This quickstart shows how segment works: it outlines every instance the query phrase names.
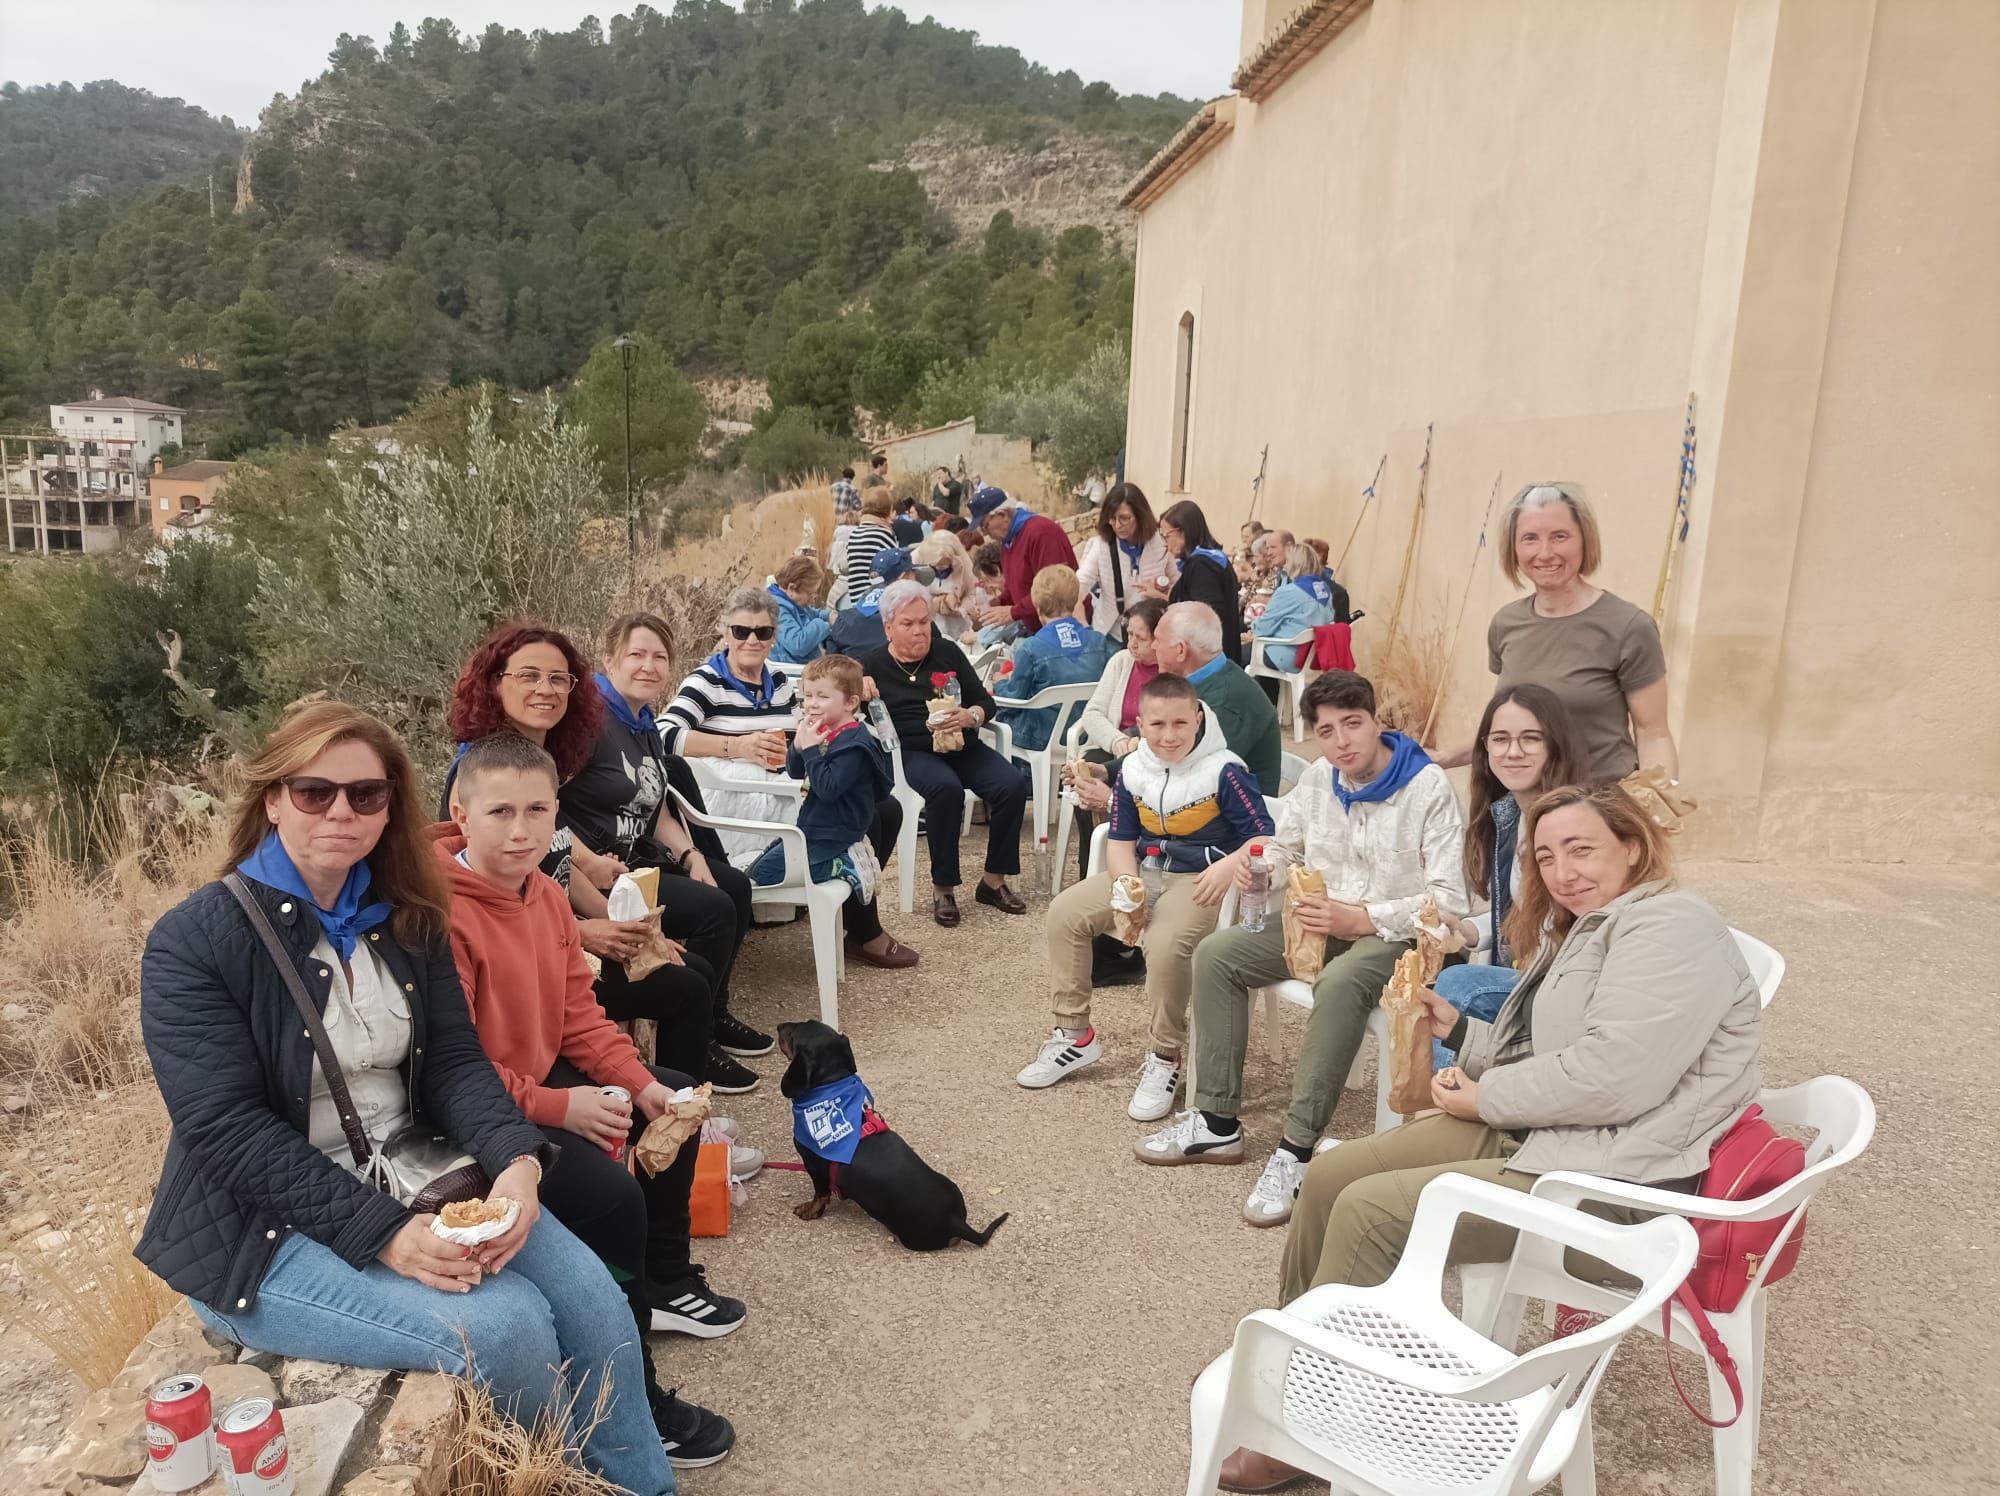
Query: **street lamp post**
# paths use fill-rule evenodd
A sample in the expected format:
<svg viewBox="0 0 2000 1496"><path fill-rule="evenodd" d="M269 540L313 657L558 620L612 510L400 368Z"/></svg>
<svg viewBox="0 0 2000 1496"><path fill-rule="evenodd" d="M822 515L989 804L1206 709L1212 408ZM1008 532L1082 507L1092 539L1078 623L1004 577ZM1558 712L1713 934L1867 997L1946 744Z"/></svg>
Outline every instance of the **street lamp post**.
<svg viewBox="0 0 2000 1496"><path fill-rule="evenodd" d="M637 530L637 512L633 483L631 433L632 357L636 342L631 336L622 334L611 345L620 351L624 380L624 449L626 510L628 525L628 603L637 606L636 562Z"/></svg>

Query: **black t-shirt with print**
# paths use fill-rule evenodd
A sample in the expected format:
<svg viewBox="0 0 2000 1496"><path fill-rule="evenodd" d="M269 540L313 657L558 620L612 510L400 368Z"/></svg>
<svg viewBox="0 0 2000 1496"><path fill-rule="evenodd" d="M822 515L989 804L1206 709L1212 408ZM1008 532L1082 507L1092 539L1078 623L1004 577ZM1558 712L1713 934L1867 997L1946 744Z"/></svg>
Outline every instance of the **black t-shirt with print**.
<svg viewBox="0 0 2000 1496"><path fill-rule="evenodd" d="M590 850L628 860L637 837L649 834L667 782L666 756L657 731L635 731L608 711L590 759L559 791L559 820Z"/></svg>

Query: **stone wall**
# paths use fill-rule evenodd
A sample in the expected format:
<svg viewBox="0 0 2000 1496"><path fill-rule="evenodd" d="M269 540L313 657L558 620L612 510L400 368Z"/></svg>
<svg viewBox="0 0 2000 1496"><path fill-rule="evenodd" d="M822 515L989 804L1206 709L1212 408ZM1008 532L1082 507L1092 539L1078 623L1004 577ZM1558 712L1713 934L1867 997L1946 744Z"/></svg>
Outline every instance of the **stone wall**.
<svg viewBox="0 0 2000 1496"><path fill-rule="evenodd" d="M215 1416L248 1397L274 1397L283 1415L298 1496L438 1496L442 1492L458 1414L454 1382L440 1374L391 1372L247 1352L206 1331L185 1302L155 1326L111 1385L89 1395L62 1442L42 1461L28 1489L46 1496L160 1496L145 1466L144 1407L149 1388L171 1375L199 1373L211 1390ZM227 1496L219 1473L196 1488L192 1496Z"/></svg>

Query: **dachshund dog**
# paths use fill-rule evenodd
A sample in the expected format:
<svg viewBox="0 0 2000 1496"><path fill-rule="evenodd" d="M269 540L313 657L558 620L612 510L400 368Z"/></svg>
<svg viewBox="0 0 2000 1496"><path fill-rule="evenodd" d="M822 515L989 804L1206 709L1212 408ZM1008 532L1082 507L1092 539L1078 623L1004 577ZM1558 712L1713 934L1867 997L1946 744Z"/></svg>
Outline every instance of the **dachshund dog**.
<svg viewBox="0 0 2000 1496"><path fill-rule="evenodd" d="M938 1251L961 1239L983 1247L1008 1216L1005 1212L980 1231L968 1227L964 1195L953 1181L931 1168L874 1110L870 1094L860 1080L847 1036L818 1021L778 1026L778 1043L789 1062L780 1090L795 1106L795 1144L816 1190L812 1198L794 1208L799 1219L819 1219L836 1193L856 1204L891 1231L905 1248L916 1251Z"/></svg>

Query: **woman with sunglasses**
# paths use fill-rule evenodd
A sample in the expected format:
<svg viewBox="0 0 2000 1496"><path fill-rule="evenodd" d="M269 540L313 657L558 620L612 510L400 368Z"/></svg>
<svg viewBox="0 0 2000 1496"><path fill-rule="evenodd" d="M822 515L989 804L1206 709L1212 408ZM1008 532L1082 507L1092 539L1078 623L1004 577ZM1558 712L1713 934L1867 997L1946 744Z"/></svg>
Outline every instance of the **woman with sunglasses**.
<svg viewBox="0 0 2000 1496"><path fill-rule="evenodd" d="M1221 622L1224 653L1239 666L1245 663L1247 650L1244 644L1240 588L1232 562L1210 530L1202 509L1191 501L1183 500L1170 507L1159 517L1158 532L1168 554L1178 562L1180 575L1163 595L1170 604L1192 601L1208 604ZM1151 589L1160 596L1158 583Z"/></svg>
<svg viewBox="0 0 2000 1496"><path fill-rule="evenodd" d="M660 880L661 932L707 962L715 974L714 1043L707 1061L707 1078L724 1095L752 1090L759 1078L738 1060L769 1053L775 1041L729 1012L730 977L751 921L750 880L729 863L714 832L684 823L666 792L669 785L699 811L708 808L687 763L667 749L652 707L664 692L672 664L672 630L657 614L635 613L613 618L602 639L601 666L589 690L605 710L598 737L583 768L558 790L561 818L583 842L631 866L652 865L671 875Z"/></svg>
<svg viewBox="0 0 2000 1496"><path fill-rule="evenodd" d="M716 1042L715 1015L721 983L707 952L675 947L673 960L638 983L628 982L622 963L639 953L649 934L645 921L612 921L604 892L628 865L618 854L600 854L568 821L559 819L549 853L539 867L568 892L584 949L600 960L599 1001L615 1022L644 1017L656 1021L656 1057L662 1065L715 1081L719 1091L747 1090L757 1078L723 1054ZM448 722L462 758L469 744L493 733L511 731L544 748L556 760L559 778L567 784L592 761L607 714L602 697L588 685L588 665L578 648L561 632L530 624L502 624L479 643L455 684ZM687 900L677 900L662 925L673 936ZM460 759L446 773L443 796L445 820ZM749 1172L752 1150L742 1149L734 1165Z"/></svg>
<svg viewBox="0 0 2000 1496"><path fill-rule="evenodd" d="M932 605L935 625L946 639L957 639L976 627L971 606L974 589L974 566L962 543L955 534L938 529L915 548L911 559L916 566L929 568Z"/></svg>
<svg viewBox="0 0 2000 1496"><path fill-rule="evenodd" d="M783 770L790 735L799 721L795 673L769 664L777 620L775 605L767 593L745 587L727 599L721 620L722 648L687 675L660 717L659 732L666 752L703 760L742 789L716 790L709 797L717 814L791 824L798 818L796 783ZM882 929L876 902L849 899L843 907L847 955L866 964L894 970L916 964L918 956ZM886 862L901 824L902 807L891 797L880 803L868 836L878 859ZM765 850L770 838L733 833L723 843L731 858L746 868Z"/></svg>
<svg viewBox="0 0 2000 1496"><path fill-rule="evenodd" d="M539 1205L540 1180L556 1153L510 1098L472 1027L447 939L445 885L427 841L413 767L399 738L379 721L344 703L314 702L292 710L245 764L245 793L231 812L225 868L237 875L283 951L274 957L230 887L215 881L196 891L153 926L141 968L141 1015L145 1042L173 1129L137 1256L189 1300L205 1325L243 1346L290 1357L475 1376L515 1418L562 1417L583 1463L623 1490L665 1496L676 1487L652 1412L627 1302L600 1261ZM438 1130L476 1158L492 1182L488 1196L517 1202L517 1221L501 1236L473 1249L446 1242L356 1161L279 959L289 963L322 1013L327 1039L375 1161L382 1143L415 1122Z"/></svg>

